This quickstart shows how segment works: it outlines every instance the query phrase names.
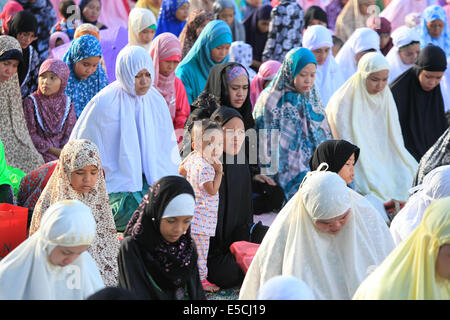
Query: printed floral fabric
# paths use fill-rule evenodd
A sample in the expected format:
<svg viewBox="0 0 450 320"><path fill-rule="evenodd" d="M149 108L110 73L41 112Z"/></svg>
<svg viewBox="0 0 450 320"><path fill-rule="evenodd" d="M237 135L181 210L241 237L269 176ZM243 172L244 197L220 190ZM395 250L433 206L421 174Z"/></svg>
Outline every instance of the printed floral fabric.
<svg viewBox="0 0 450 320"><path fill-rule="evenodd" d="M41 220L43 215L52 204L65 199L74 200L79 200L91 208L97 227L96 239L94 244L89 247L88 251L94 259L98 267L103 280L106 286L116 286L118 282L118 270L117 259L119 248L119 241L111 209L109 203L104 174L102 169L99 152L96 145L88 140L82 139L80 140L72 140L68 142L61 152L60 159L47 185L44 189L35 207L30 227L30 236L36 232L40 226ZM97 182L93 188L85 194L81 194L77 192L72 188L70 179L71 173L90 165L97 167L99 171Z"/></svg>
<svg viewBox="0 0 450 320"><path fill-rule="evenodd" d="M268 38L263 53L263 61L274 60L282 62L287 52L293 48L302 46L302 33L304 26L304 13L300 5L291 0L283 0L280 4L273 9L271 13L271 20L269 28Z"/></svg>

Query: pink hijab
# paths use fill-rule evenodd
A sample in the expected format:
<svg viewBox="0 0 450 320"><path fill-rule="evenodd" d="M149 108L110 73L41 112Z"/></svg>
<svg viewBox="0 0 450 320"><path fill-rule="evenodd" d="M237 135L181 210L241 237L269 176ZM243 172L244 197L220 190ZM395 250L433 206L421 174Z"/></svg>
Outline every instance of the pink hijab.
<svg viewBox="0 0 450 320"><path fill-rule="evenodd" d="M8 34L8 29L7 25L9 21L11 21L15 14L19 12L24 11L23 7L17 2L15 1L8 1L4 7L2 12L0 14L0 19L2 19L2 24L3 34Z"/></svg>
<svg viewBox="0 0 450 320"><path fill-rule="evenodd" d="M151 43L150 49L150 54L153 60L155 73L154 86L163 96L167 102L172 119L174 119L176 110L176 99L175 76L175 70L167 77L159 73L159 62L162 61L176 60L181 61L181 45L178 39L173 33L166 32L155 37Z"/></svg>
<svg viewBox="0 0 450 320"><path fill-rule="evenodd" d="M49 57L47 58L53 58L52 50L55 48L57 40L60 39L62 40L64 44L70 42L69 36L64 32L59 31L54 33L50 36L49 45Z"/></svg>
<svg viewBox="0 0 450 320"><path fill-rule="evenodd" d="M273 79L275 75L278 71L281 66L281 62L270 60L265 62L261 65L257 74L253 79L250 86L250 99L253 106L254 106L260 94L264 88L264 82Z"/></svg>

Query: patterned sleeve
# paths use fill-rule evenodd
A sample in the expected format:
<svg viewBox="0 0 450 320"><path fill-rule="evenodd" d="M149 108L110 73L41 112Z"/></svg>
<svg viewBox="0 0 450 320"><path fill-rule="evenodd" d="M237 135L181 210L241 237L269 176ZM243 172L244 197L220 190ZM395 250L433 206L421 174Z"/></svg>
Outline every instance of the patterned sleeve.
<svg viewBox="0 0 450 320"><path fill-rule="evenodd" d="M210 164L206 163L205 162L201 168L201 170L199 173L199 185L202 186L207 182L213 181L215 176L215 171L213 167Z"/></svg>

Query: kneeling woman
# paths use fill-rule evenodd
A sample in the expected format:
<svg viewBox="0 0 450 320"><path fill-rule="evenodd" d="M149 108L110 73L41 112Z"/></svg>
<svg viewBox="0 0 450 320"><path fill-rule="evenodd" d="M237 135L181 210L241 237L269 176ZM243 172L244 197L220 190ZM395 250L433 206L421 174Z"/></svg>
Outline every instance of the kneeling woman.
<svg viewBox="0 0 450 320"><path fill-rule="evenodd" d="M125 238L121 245L118 259L119 263L119 286L129 290L137 295L141 299L172 300L188 299L193 300L204 300L205 298L197 266L197 252L190 231L190 223L194 214L195 202L195 196L194 191L188 181L178 176L167 176L155 182L143 199L139 207L135 212L125 232Z"/></svg>
<svg viewBox="0 0 450 320"><path fill-rule="evenodd" d="M368 201L346 186L345 181L333 172L315 171L307 175L299 190L282 210L268 231L249 268L240 292L240 299L255 299L259 288L271 278L279 275L296 277L306 282L313 292L316 299L351 299L361 282L365 279L372 269L379 265L394 248L394 244L386 224Z"/></svg>
<svg viewBox="0 0 450 320"><path fill-rule="evenodd" d="M163 97L152 85L155 78L153 62L148 52L140 46L128 46L120 52L117 59L116 72L117 80L103 90L90 101L78 120L72 132L71 139L88 139L95 143L98 147L105 171L106 183L117 229L121 233L125 228L132 214L139 204L152 183L164 176L178 173L180 159L172 121L167 104Z"/></svg>

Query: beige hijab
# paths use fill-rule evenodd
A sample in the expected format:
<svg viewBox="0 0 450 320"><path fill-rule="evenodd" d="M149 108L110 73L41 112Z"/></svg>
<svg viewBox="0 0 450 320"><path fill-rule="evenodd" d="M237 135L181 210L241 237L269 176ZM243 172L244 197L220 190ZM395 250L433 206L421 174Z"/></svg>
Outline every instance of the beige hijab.
<svg viewBox="0 0 450 320"><path fill-rule="evenodd" d="M417 170L418 164L404 146L402 134L396 105L389 87L386 85L382 91L373 95L369 94L366 87L366 80L370 74L383 70L389 70L389 63L381 53L371 52L364 55L360 60L358 66L358 71L335 92L327 105L326 114L334 139L341 139L346 140L360 147L360 155L355 167L355 176L354 181L356 191L364 195L373 194L383 201L394 199L406 201L409 195L408 191L412 183Z"/></svg>
<svg viewBox="0 0 450 320"><path fill-rule="evenodd" d="M41 155L36 149L30 137L24 116L20 88L17 73L16 73L6 81L0 83L0 139L4 145L6 161L8 165L19 169L27 173L43 165L44 161ZM16 39L10 36L0 36L0 57L9 51L14 50L22 51L20 44Z"/></svg>
<svg viewBox="0 0 450 320"><path fill-rule="evenodd" d="M107 192L104 174L102 170L100 158L98 150L95 144L85 139L83 140L73 140L68 142L62 150L58 163L53 173L39 199L34 210L30 228L30 236L39 229L43 215L50 206L55 203L62 200L79 200L91 208L94 217L97 225L96 241L90 247L88 251L94 259L98 267L103 280L106 286L116 286L118 281L118 270L117 259L119 247L119 242ZM88 165L95 165L99 170L99 174L95 187L85 194L78 194L71 186L70 178L71 172L78 170Z"/></svg>
<svg viewBox="0 0 450 320"><path fill-rule="evenodd" d="M376 2L372 0L349 0L342 10L338 17L336 21L335 31L335 35L341 39L342 41L346 42L351 35L357 28L366 27L366 21L371 15L363 15L359 9L359 5L364 4L370 2Z"/></svg>

